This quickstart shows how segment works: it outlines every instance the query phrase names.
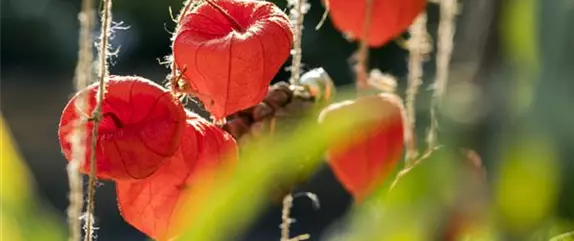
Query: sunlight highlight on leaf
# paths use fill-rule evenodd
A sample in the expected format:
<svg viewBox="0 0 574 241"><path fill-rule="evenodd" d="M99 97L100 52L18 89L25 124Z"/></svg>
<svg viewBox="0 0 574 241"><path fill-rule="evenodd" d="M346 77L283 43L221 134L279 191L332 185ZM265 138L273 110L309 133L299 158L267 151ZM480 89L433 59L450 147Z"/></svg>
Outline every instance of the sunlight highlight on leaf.
<svg viewBox="0 0 574 241"><path fill-rule="evenodd" d="M571 232L559 235L551 239L550 241L574 241L574 231Z"/></svg>

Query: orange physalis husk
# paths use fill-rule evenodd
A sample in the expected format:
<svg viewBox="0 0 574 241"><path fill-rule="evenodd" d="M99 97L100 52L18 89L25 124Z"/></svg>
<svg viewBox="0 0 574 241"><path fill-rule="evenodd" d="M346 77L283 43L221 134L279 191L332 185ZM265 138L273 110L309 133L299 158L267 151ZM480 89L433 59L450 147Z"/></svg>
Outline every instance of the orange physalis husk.
<svg viewBox="0 0 574 241"><path fill-rule="evenodd" d="M354 196L355 200L360 202L367 196L386 178L402 157L407 133L405 129L406 114L401 99L393 94L382 93L378 95L362 97L355 100L332 104L323 111L320 116L320 122L333 121L340 117L349 118L345 113L356 108L369 108L373 115L365 121L360 122L362 126L357 126L352 134L343 141L331 145L327 152L328 163L332 169L336 177L347 190Z"/></svg>
<svg viewBox="0 0 574 241"><path fill-rule="evenodd" d="M106 89L102 106L102 119L98 126L98 132L96 152L97 177L104 179L122 180L129 179L141 179L151 175L179 148L185 123L185 111L180 102L166 89L149 80L134 76L110 76L106 83ZM68 137L78 118L76 111L77 107L76 102L80 94L87 94L88 103L81 117L86 128L84 146L86 151L84 160L80 170L84 173L89 173L91 152L93 121L89 120L96 105L97 82L74 95L62 112L58 132L61 148L67 160L71 160L71 146Z"/></svg>
<svg viewBox="0 0 574 241"><path fill-rule="evenodd" d="M184 135L181 145L176 154L155 173L144 180L116 182L118 203L122 215L127 222L145 234L157 240L168 240L179 235L177 218L186 202L195 197L189 195L204 182L214 178L217 170L230 165L234 165L237 160L238 151L235 140L227 133L193 113L188 112L188 118Z"/></svg>
<svg viewBox="0 0 574 241"><path fill-rule="evenodd" d="M289 56L293 39L293 35L288 16L272 3L264 1L232 0L210 0L205 2L185 16L173 41L173 52L175 64L179 70L183 72L183 79L189 88L189 94L196 95L216 120L220 120L228 115L250 107L263 100L267 92L269 84Z"/></svg>
<svg viewBox="0 0 574 241"><path fill-rule="evenodd" d="M370 47L379 47L406 31L415 19L425 8L427 0L372 0L371 17L371 21L368 30L368 37L367 41ZM329 10L329 14L335 28L344 33L348 33L353 40L361 39L365 21L367 0L323 0L323 2L328 2Z"/></svg>

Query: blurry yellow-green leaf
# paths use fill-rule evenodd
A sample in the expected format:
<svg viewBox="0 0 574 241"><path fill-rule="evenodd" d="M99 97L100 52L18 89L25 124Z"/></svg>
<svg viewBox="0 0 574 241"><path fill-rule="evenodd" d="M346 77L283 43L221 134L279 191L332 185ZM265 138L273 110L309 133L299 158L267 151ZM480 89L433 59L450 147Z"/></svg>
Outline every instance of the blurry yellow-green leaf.
<svg viewBox="0 0 574 241"><path fill-rule="evenodd" d="M370 206L360 209L361 215L355 216L352 222L347 225L347 230L335 230L330 234L327 240L332 241L385 241L390 240L395 241L418 241L427 240L432 234L432 217L437 213L433 213L430 207L411 206L411 208L399 209L388 208L385 204L381 203L378 207L374 206Z"/></svg>
<svg viewBox="0 0 574 241"><path fill-rule="evenodd" d="M503 43L506 50L511 59L514 63L514 85L511 99L513 102L514 109L517 113L521 113L527 110L531 105L534 97L533 94L535 84L536 76L539 67L538 34L537 14L538 4L538 0L511 0L504 3L503 8L501 26Z"/></svg>
<svg viewBox="0 0 574 241"><path fill-rule="evenodd" d="M420 164L410 170L396 180L396 184L389 193L379 193L380 197L379 199L394 207L399 206L412 205L413 203L444 202L450 202L454 196L454 184L456 184L457 176L456 169L462 161L456 160L446 150L440 150L434 152L430 157L421 161Z"/></svg>
<svg viewBox="0 0 574 241"><path fill-rule="evenodd" d="M312 170L316 169L321 163L323 154L329 144L342 139L349 134L357 123L373 115L372 106L366 106L334 118L338 120L324 123L319 125L315 118L307 119L298 127L286 133L277 133L273 136L244 147L239 165L233 170L225 170L217 182L209 185L209 191L203 193L202 200L186 209L187 211L183 216L187 220L182 220L188 228L186 233L179 240L208 240L213 241L234 239L230 235L241 231L253 220L269 197L269 192L274 182L293 179L302 168Z"/></svg>
<svg viewBox="0 0 574 241"><path fill-rule="evenodd" d="M387 232L386 235L381 235L377 241L420 241L427 240L425 237L427 236L420 224L418 224L412 220L408 223L402 223L402 225L397 225L395 229L385 229L392 232Z"/></svg>
<svg viewBox="0 0 574 241"><path fill-rule="evenodd" d="M48 211L39 209L33 193L33 189L30 184L30 176L22 158L17 149L9 129L0 113L0 156L1 160L0 177L1 184L0 195L0 219L1 223L0 240L7 240L11 241L28 240L57 241L64 240L63 232L59 223Z"/></svg>
<svg viewBox="0 0 574 241"><path fill-rule="evenodd" d="M500 240L497 236L497 234L492 227L488 226L481 226L479 227L474 227L473 226L471 230L465 230L465 233L458 239L461 241L495 241Z"/></svg>
<svg viewBox="0 0 574 241"><path fill-rule="evenodd" d="M552 222L552 226L551 227L548 231L549 235L545 236L545 238L549 236L555 238L563 238L567 237L574 241L574 222L570 220L561 219L557 219ZM557 241L561 239L556 239L558 240L551 240L553 241ZM569 239L564 239L567 240Z"/></svg>
<svg viewBox="0 0 574 241"><path fill-rule="evenodd" d="M517 61L531 65L528 67L536 67L538 62L538 37L537 33L538 29L537 18L537 14L538 0L512 0L504 2L502 16L501 27L504 44L510 55Z"/></svg>
<svg viewBox="0 0 574 241"><path fill-rule="evenodd" d="M429 158L424 160L418 165L404 174L400 174L395 186L391 188L385 185L371 198L353 210L352 219L349 230L334 238L330 241L365 240L428 240L433 234L437 218L444 214L444 204L453 202L457 173L455 173L458 161L446 151L437 151Z"/></svg>
<svg viewBox="0 0 574 241"><path fill-rule="evenodd" d="M522 137L517 143L504 151L503 155L503 162L500 168L500 176L497 184L496 195L496 201L500 212L503 216L505 223L511 230L521 232L530 230L550 215L554 207L558 187L559 175L556 157L556 151L551 140L545 138L541 135Z"/></svg>
<svg viewBox="0 0 574 241"><path fill-rule="evenodd" d="M8 127L7 126L2 116L0 119L0 158L1 162L0 175L1 186L0 199L3 202L7 202L8 205L16 205L20 201L28 198L30 190L28 183L29 174L23 164L22 158L13 143L12 137Z"/></svg>
<svg viewBox="0 0 574 241"><path fill-rule="evenodd" d="M14 219L8 218L7 216L3 211L0 215L0 240L21 241L24 239L21 236L17 227L17 224Z"/></svg>

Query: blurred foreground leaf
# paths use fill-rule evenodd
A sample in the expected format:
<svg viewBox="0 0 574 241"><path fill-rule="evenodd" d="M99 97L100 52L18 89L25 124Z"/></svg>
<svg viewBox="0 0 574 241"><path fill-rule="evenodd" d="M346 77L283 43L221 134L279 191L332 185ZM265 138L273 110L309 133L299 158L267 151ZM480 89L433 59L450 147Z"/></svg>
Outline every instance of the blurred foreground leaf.
<svg viewBox="0 0 574 241"><path fill-rule="evenodd" d="M201 185L201 189L191 193L191 202L183 209L187 211L181 219L188 231L179 240L233 240L232 235L240 233L255 217L268 199L270 190L274 183L296 178L298 172L315 170L321 163L323 154L328 145L341 140L353 131L353 127L374 116L373 106L367 105L341 114L333 118L333 120L319 125L316 119L317 113L313 113L297 127L288 132L279 132L260 140L250 143L243 148L239 166L232 170L223 170L217 182ZM281 232L278 227L277 232Z"/></svg>
<svg viewBox="0 0 574 241"><path fill-rule="evenodd" d="M571 232L563 234L557 236L552 238L550 241L574 241L574 231Z"/></svg>
<svg viewBox="0 0 574 241"><path fill-rule="evenodd" d="M350 222L346 230L337 230L330 235L329 241L359 241L380 240L415 241L432 240L438 226L444 216L447 204L452 202L456 185L458 180L456 170L457 165L456 160L447 152L441 151L430 157L401 177L396 186L391 189L388 184L392 182L393 177L372 197L363 205L355 207L350 216Z"/></svg>
<svg viewBox="0 0 574 241"><path fill-rule="evenodd" d="M1 209L0 216L0 240L19 241L37 240L48 241L60 241L65 239L61 228L56 219L47 212L39 208L34 197L33 188L30 183L30 175L15 145L9 129L4 120L3 116L0 113L0 158L1 162L0 175L0 205Z"/></svg>

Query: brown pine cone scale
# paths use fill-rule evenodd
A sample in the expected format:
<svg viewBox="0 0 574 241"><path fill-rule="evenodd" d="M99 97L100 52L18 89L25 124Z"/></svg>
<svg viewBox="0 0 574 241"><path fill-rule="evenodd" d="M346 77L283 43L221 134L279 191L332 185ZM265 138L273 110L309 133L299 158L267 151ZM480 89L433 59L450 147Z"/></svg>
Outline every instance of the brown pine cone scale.
<svg viewBox="0 0 574 241"><path fill-rule="evenodd" d="M221 127L227 131L239 141L242 142L243 138L246 134L259 134L266 133L264 129L268 129L268 122L275 118L282 118L289 119L292 117L296 119L301 118L300 113L304 112L310 105L314 104L314 99L304 87L290 85L285 82L280 82L271 86L267 95L263 101L252 107L233 114L227 117L227 122Z"/></svg>
<svg viewBox="0 0 574 241"><path fill-rule="evenodd" d="M269 87L268 93L265 99L253 107L235 113L227 117L227 122L221 127L237 139L240 145L245 142L247 142L252 138L268 134L272 134L277 128L282 128L296 125L299 120L312 108L320 107L330 101L334 94L335 90L334 84L328 74L321 68L317 68L309 71L302 75L300 81L302 85L291 85L286 82L279 82ZM293 187L306 181L311 174L306 172L306 168L300 166L301 170L296 179L286 182L282 181L275 183L275 191L272 198L277 204L281 203L284 196L292 191Z"/></svg>

